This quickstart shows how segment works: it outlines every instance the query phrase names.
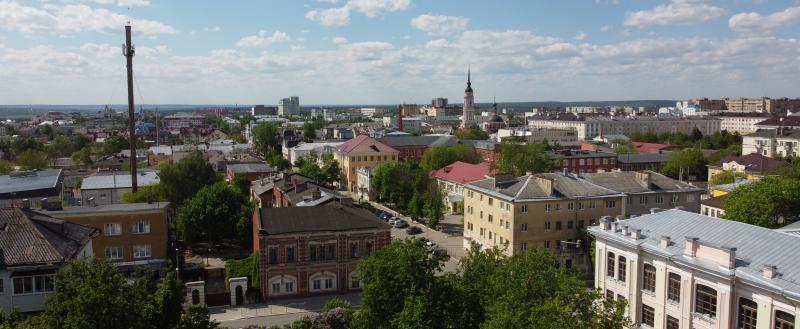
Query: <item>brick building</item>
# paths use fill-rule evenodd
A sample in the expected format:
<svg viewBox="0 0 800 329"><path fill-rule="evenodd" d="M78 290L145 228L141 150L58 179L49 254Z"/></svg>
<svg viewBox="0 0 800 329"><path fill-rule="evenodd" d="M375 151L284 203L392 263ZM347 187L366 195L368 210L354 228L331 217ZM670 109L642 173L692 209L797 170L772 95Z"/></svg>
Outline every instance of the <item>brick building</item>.
<svg viewBox="0 0 800 329"><path fill-rule="evenodd" d="M260 276L262 300L285 297L302 297L328 293L341 293L360 290L360 283L356 267L360 258L391 243L390 226L386 223L377 219L367 210L350 206L336 205L328 205L318 207L261 208L255 210L253 215L254 249L260 256Z"/></svg>
<svg viewBox="0 0 800 329"><path fill-rule="evenodd" d="M552 153L552 157L557 160L556 168L559 172L565 169L570 172L579 173L589 173L601 171L610 171L617 168L617 154L596 151L574 150L560 150Z"/></svg>
<svg viewBox="0 0 800 329"><path fill-rule="evenodd" d="M426 136L401 135L401 136L394 135L381 138L379 141L399 151L400 152L399 156L401 160L412 160L420 161L425 151L426 151L430 148L438 146L453 146L459 143L458 139L454 136L434 136L430 135Z"/></svg>

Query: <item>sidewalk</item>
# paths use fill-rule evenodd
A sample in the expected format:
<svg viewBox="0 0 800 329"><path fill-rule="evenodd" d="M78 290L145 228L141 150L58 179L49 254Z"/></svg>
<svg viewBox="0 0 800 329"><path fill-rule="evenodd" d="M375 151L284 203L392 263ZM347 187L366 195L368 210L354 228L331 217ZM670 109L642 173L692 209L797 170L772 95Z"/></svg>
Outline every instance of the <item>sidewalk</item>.
<svg viewBox="0 0 800 329"><path fill-rule="evenodd" d="M210 307L209 310L211 319L224 324L228 322L251 318L267 317L274 316L307 313L319 313L327 301L334 298L338 298L350 301L355 308L360 304L360 293L351 293L349 294L335 294L303 298L277 300L267 303L232 306L226 306Z"/></svg>

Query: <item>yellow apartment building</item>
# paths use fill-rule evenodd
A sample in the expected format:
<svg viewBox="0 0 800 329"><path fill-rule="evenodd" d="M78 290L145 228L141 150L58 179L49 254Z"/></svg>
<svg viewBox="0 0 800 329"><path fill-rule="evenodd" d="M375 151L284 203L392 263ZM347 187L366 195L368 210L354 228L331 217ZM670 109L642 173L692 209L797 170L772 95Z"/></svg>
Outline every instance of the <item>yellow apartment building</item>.
<svg viewBox="0 0 800 329"><path fill-rule="evenodd" d="M399 151L366 135L360 135L340 145L333 153L334 158L339 163L341 170L340 184L347 187L347 190L353 193L357 193L358 181L357 169L362 167L373 168L378 165L385 163L397 162L399 157Z"/></svg>

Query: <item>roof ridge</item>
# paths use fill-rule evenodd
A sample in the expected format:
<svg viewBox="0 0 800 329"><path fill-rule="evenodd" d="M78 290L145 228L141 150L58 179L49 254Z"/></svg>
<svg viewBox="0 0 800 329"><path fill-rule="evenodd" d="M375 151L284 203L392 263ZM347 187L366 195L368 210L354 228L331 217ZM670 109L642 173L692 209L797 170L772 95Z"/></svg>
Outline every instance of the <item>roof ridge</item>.
<svg viewBox="0 0 800 329"><path fill-rule="evenodd" d="M517 193L515 194L514 199L519 198L520 194L524 191L533 176L534 175L527 175L526 180L523 184L523 185Z"/></svg>

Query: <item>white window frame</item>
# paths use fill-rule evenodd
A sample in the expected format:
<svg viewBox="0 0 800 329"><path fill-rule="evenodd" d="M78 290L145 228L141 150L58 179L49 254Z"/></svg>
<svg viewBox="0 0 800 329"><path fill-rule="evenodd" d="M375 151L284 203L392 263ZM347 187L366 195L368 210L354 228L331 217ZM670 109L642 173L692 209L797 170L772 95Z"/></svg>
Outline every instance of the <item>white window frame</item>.
<svg viewBox="0 0 800 329"><path fill-rule="evenodd" d="M134 245L132 249L133 257L134 258L147 258L152 257L152 250L151 245L147 244L145 245Z"/></svg>
<svg viewBox="0 0 800 329"><path fill-rule="evenodd" d="M32 295L49 293L55 291L55 279L54 275L34 275L30 276L12 277L12 295L16 296L25 295ZM30 291L17 293L16 290L17 280L21 280L23 281L29 280L31 289ZM37 289L37 278L41 278L50 278L50 290L46 286L41 289Z"/></svg>
<svg viewBox="0 0 800 329"><path fill-rule="evenodd" d="M122 234L122 225L119 223L105 223L104 226L104 235L107 236L117 236ZM117 230L115 230L111 228L115 228Z"/></svg>
<svg viewBox="0 0 800 329"><path fill-rule="evenodd" d="M123 248L118 246L111 246L105 248L104 253L105 258L109 260L120 260L124 258ZM118 251L115 253L111 253L112 249ZM113 257L111 256L116 256L117 257Z"/></svg>
<svg viewBox="0 0 800 329"><path fill-rule="evenodd" d="M143 221L138 221L133 224L132 226L132 230L133 234L149 234L150 232L150 221L148 220L141 220Z"/></svg>

